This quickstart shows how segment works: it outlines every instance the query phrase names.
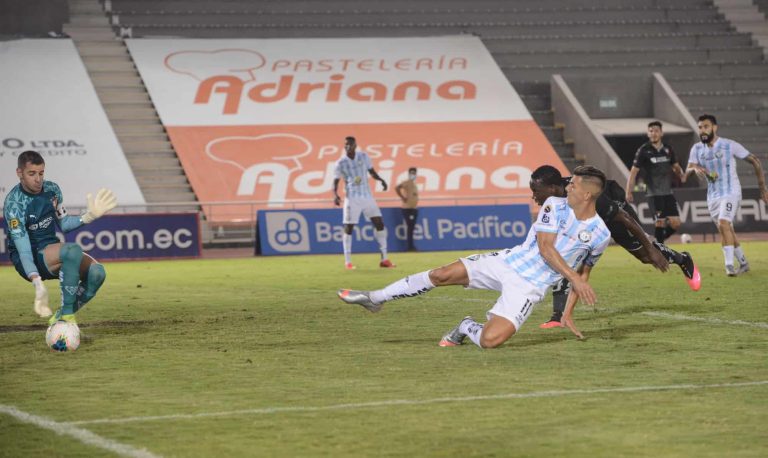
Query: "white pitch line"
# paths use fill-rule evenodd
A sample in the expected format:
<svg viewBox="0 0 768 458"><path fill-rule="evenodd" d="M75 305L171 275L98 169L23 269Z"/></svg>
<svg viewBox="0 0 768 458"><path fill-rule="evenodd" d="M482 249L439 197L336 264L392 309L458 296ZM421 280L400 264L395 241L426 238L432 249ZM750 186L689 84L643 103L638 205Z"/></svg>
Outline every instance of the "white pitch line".
<svg viewBox="0 0 768 458"><path fill-rule="evenodd" d="M97 447L117 454L125 457L148 458L160 458L156 455L144 449L138 449L128 445L105 438L95 434L88 430L74 426L70 423L61 423L48 418L31 414L20 410L12 406L0 404L0 413L4 413L11 416L24 423L32 424L39 427L50 430L62 436L69 436L85 444Z"/></svg>
<svg viewBox="0 0 768 458"><path fill-rule="evenodd" d="M715 318L697 317L680 314L673 314L661 312L646 311L648 312L641 312L641 314L649 316L681 320L701 322L713 324L719 324L736 325L754 327L762 329L768 329L768 323L760 322L753 322L738 320L726 320Z"/></svg>
<svg viewBox="0 0 768 458"><path fill-rule="evenodd" d="M400 399L359 403L353 403L318 406L274 407L215 412L206 412L194 414L178 414L154 416L111 418L77 421L69 423L74 425L91 424L118 424L135 422L192 419L227 416L306 412L365 409L370 408L394 406L408 406L447 403L454 403L506 399L519 399L612 393L626 393L656 391L687 390L698 390L712 388L732 388L768 385L768 380L751 382L712 384L699 385L689 384L654 386L643 386L616 388L603 388L575 390L544 391L524 393L514 393L458 397L449 397L417 400Z"/></svg>

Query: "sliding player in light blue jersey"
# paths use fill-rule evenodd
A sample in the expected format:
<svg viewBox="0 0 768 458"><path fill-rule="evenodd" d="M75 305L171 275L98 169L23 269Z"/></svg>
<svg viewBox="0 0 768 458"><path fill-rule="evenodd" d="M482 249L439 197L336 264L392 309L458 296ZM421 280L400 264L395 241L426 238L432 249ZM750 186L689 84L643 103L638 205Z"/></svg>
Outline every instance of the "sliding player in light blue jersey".
<svg viewBox="0 0 768 458"><path fill-rule="evenodd" d="M45 162L41 155L34 151L26 151L18 156L17 175L20 181L7 195L4 202L4 218L9 236L7 241L10 257L18 273L35 286L34 311L41 317L53 316L49 321L63 320L75 323L74 313L93 297L105 279L104 267L82 251L81 247L74 243L61 243L56 234L57 227L66 232L91 222L105 214L116 206L116 200L111 191L101 189L94 199L89 193L87 212L80 216L67 215L61 190L55 182L44 180ZM48 293L42 281L60 278L62 297L62 306L54 315L48 304Z"/></svg>
<svg viewBox="0 0 768 458"><path fill-rule="evenodd" d="M706 180L708 185L707 194L707 201L710 214L720 233L725 265L726 275L733 277L749 271L749 264L737 238L732 222L738 211L742 195L735 158L743 159L751 164L755 170L762 199L768 203L768 190L760 161L740 144L730 139L718 137L716 117L705 113L698 118L699 137L702 141L692 146L685 177L693 173ZM734 265L734 256L739 263L738 271Z"/></svg>
<svg viewBox="0 0 768 458"><path fill-rule="evenodd" d="M360 305L372 312L378 312L386 301L423 294L437 286L460 285L468 288L500 291L501 295L488 313L488 320L484 325L467 316L440 340L440 346L460 346L466 337L481 348L496 348L514 335L526 321L535 305L542 300L548 289L564 277L572 283L572 288L562 321L575 335L582 337L572 320L573 308L578 298L589 304L595 304L596 296L588 282L590 271L608 245L611 235L603 220L597 215L595 203L605 186L606 178L603 172L591 166L581 166L574 170L567 197L551 197L545 201L525 241L516 247L497 252L469 256L442 267L406 277L380 290L373 291L339 290L338 295L345 302Z"/></svg>

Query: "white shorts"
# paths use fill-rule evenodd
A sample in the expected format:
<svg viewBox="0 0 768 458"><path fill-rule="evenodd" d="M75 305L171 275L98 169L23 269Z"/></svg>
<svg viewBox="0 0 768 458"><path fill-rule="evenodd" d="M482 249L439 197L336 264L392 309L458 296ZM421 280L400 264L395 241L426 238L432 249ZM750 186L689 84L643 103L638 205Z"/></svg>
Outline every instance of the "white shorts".
<svg viewBox="0 0 768 458"><path fill-rule="evenodd" d="M492 253L478 254L459 259L468 271L469 283L468 288L500 291L501 295L489 313L505 318L514 324L516 330L520 329L530 315L534 306L543 299L546 289L536 286L522 278L506 264L502 251Z"/></svg>
<svg viewBox="0 0 768 458"><path fill-rule="evenodd" d="M343 224L358 224L361 213L369 220L374 217L381 217L382 214L373 197L354 197L350 198L345 198L343 205Z"/></svg>
<svg viewBox="0 0 768 458"><path fill-rule="evenodd" d="M717 225L719 220L726 220L732 223L740 207L741 195L729 195L713 200L708 200L708 207L711 217Z"/></svg>

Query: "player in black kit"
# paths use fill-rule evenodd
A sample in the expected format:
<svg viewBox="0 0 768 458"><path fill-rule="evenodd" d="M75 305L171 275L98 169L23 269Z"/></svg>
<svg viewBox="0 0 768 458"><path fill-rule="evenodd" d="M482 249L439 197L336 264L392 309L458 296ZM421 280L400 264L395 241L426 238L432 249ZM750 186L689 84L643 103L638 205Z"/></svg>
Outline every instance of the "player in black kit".
<svg viewBox="0 0 768 458"><path fill-rule="evenodd" d="M647 187L646 191L648 200L656 219L655 230L655 237L658 242L662 243L678 229L681 224L677 202L672 192L672 173L685 183L685 175L681 167L678 163L674 152L670 145L662 142L663 135L661 122L654 121L648 124L647 134L649 141L642 145L636 153L626 185L625 200L630 203L634 201L632 191L634 189L636 177L641 170L645 172L644 175Z"/></svg>
<svg viewBox="0 0 768 458"><path fill-rule="evenodd" d="M626 202L624 189L614 180L608 180L605 189L596 202L597 213L605 222L614 241L643 263L652 265L663 273L667 271L670 263L677 264L681 269L690 288L696 292L701 288L701 276L689 253L685 252L680 253L659 242L651 240L638 223L639 219L633 208ZM546 165L538 168L532 174L530 184L533 199L539 206L550 196L566 196L565 188L570 178L563 178L559 170L554 167ZM550 320L539 327L545 328L562 327L560 320L565 307L569 285L562 281L553 287L553 314Z"/></svg>

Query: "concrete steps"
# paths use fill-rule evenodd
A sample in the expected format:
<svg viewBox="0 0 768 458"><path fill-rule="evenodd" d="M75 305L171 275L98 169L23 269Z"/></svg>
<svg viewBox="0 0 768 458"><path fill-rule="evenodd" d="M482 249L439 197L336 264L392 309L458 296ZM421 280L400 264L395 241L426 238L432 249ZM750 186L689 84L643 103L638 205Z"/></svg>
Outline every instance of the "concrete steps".
<svg viewBox="0 0 768 458"><path fill-rule="evenodd" d="M111 23L98 0L69 0L71 19L64 29L72 38L76 45L108 117L145 198L148 203L177 202L197 202L183 169L159 119L154 107L124 43L114 35ZM196 205L190 206L186 210L197 209ZM180 208L167 208L172 212Z"/></svg>

